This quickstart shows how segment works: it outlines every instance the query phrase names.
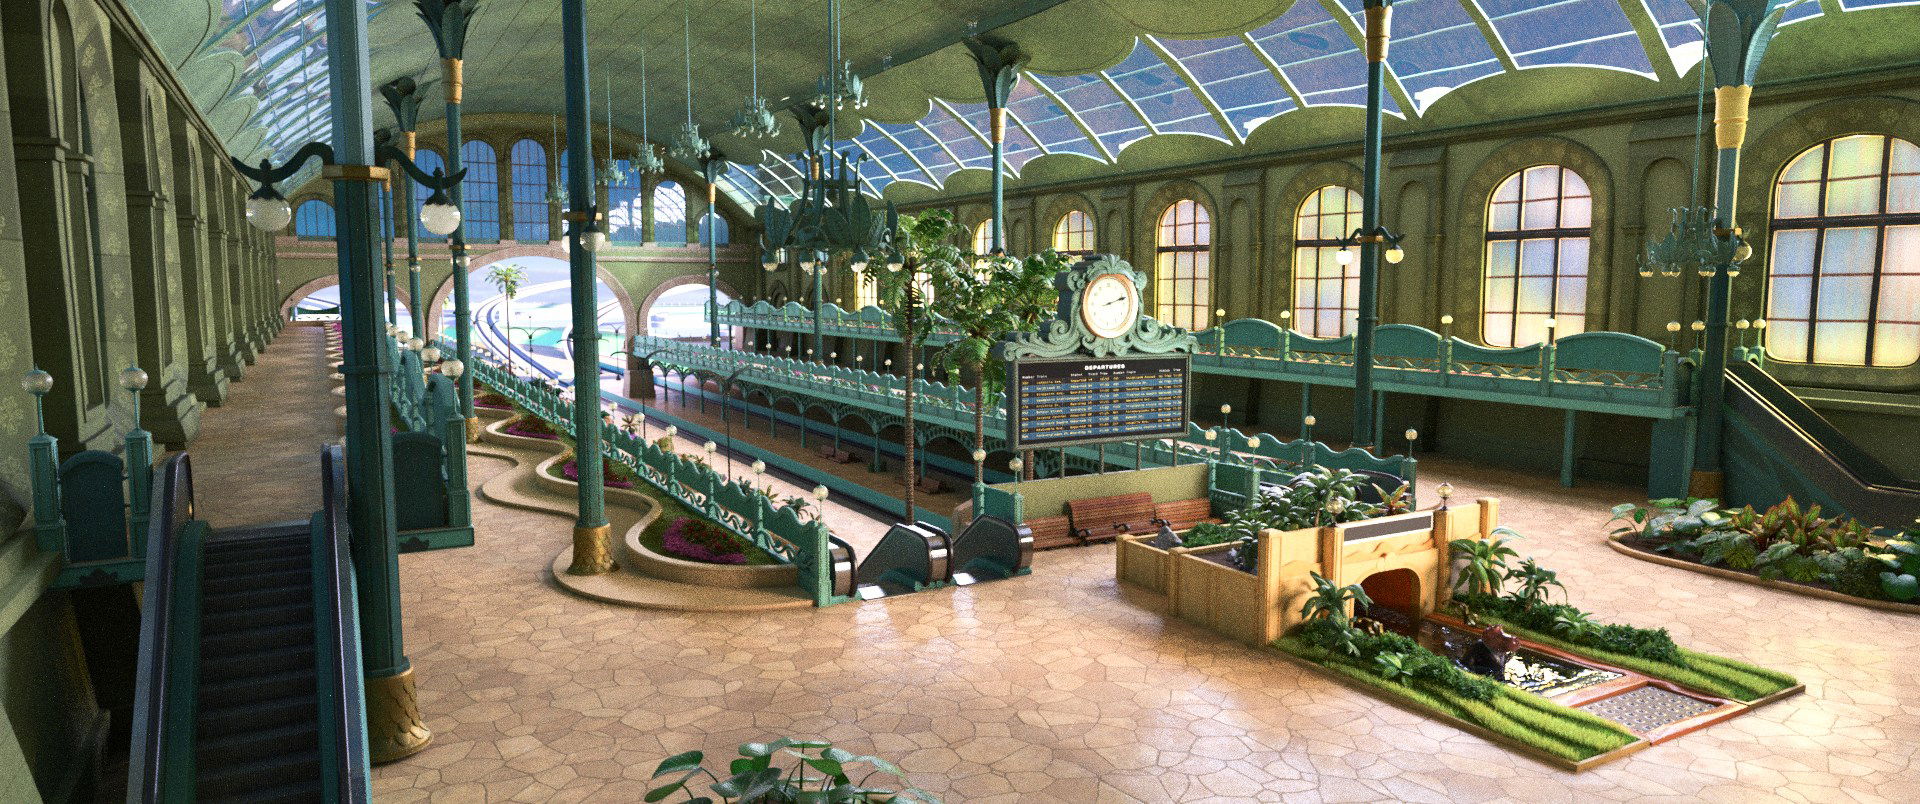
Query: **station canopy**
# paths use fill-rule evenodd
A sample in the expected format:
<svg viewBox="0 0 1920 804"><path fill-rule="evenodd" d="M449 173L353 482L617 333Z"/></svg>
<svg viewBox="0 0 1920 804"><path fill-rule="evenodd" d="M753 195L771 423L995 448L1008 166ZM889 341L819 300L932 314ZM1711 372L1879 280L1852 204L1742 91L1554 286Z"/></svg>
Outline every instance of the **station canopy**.
<svg viewBox="0 0 1920 804"><path fill-rule="evenodd" d="M1360 0L844 0L844 52L865 79L870 106L842 112L835 145L864 153L863 184L872 193L910 200L983 183L991 164L987 103L963 38L981 34L1016 43L1028 56L1008 103L1007 174L1060 178L1358 141L1366 80ZM1689 0L1400 0L1395 3L1385 105L1391 135L1645 100L1693 96L1703 59L1699 11ZM230 152L249 161L283 158L306 142L332 136L323 0L130 0L132 6ZM721 131L750 92L749 0L691 0L692 116L731 162L722 189L743 206L798 193L801 141L790 115L774 139L745 139ZM481 0L466 46L466 114L512 116L532 135L548 131L562 107L559 3L552 0ZM630 132L640 127L638 58L646 48L652 142L666 144L687 115L682 4L587 0L595 121L605 119L606 77L613 76L615 125ZM1908 61L1912 47L1901 32L1920 28L1920 0L1809 0L1790 7L1761 76L1761 85ZM802 102L826 67L826 3L759 2L761 92L777 110ZM367 0L374 83L409 74L426 84L440 76L439 55L411 0ZM437 91L429 87L422 129L442 116ZM378 102L375 120L392 121Z"/></svg>

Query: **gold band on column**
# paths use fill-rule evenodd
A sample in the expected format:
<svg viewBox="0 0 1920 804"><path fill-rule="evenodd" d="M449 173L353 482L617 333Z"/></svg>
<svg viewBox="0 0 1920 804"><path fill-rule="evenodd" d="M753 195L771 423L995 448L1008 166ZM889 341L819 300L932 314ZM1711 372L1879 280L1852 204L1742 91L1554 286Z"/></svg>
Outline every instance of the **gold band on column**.
<svg viewBox="0 0 1920 804"><path fill-rule="evenodd" d="M367 735L370 758L373 763L382 764L402 759L419 752L429 745L434 735L421 718L416 695L413 671L411 667L396 675L365 678Z"/></svg>
<svg viewBox="0 0 1920 804"><path fill-rule="evenodd" d="M610 525L600 525L592 527L575 527L573 533L573 553L568 573L574 575L597 575L613 571L615 567L610 551Z"/></svg>
<svg viewBox="0 0 1920 804"><path fill-rule="evenodd" d="M417 142L417 133L411 130L403 131L403 149L409 160L413 160L416 154Z"/></svg>
<svg viewBox="0 0 1920 804"><path fill-rule="evenodd" d="M1365 7L1366 29L1366 57L1369 62L1382 62L1386 60L1389 46L1389 32L1392 7L1382 5Z"/></svg>
<svg viewBox="0 0 1920 804"><path fill-rule="evenodd" d="M990 125L992 142L1003 143L1005 139L1006 111L1005 107L992 107L990 111Z"/></svg>
<svg viewBox="0 0 1920 804"><path fill-rule="evenodd" d="M446 86L445 90L448 103L458 104L462 102L463 78L463 60L455 58L443 59L443 69Z"/></svg>
<svg viewBox="0 0 1920 804"><path fill-rule="evenodd" d="M1717 149L1738 149L1743 144L1747 127L1752 86L1748 85L1716 87L1715 92L1715 138Z"/></svg>
<svg viewBox="0 0 1920 804"><path fill-rule="evenodd" d="M467 439L469 443L479 443L481 428L479 417L469 417L465 419L466 427Z"/></svg>

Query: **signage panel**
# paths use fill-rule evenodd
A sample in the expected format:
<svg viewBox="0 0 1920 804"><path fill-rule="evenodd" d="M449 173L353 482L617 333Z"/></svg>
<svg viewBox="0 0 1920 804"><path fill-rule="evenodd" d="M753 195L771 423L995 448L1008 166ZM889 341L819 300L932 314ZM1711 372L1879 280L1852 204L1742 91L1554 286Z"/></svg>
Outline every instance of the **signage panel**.
<svg viewBox="0 0 1920 804"><path fill-rule="evenodd" d="M1089 357L1014 361L1008 366L1009 441L1014 449L1049 448L1118 441L1135 441L1184 436L1187 432L1190 356L1184 355L1140 357Z"/></svg>

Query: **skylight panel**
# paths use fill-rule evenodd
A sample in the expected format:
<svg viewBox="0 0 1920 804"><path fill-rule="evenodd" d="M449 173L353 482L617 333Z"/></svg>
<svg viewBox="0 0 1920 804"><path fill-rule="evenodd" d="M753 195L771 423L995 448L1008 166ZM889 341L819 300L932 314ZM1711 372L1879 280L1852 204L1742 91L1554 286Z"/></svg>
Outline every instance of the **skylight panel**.
<svg viewBox="0 0 1920 804"><path fill-rule="evenodd" d="M1067 113L1036 86L1031 76L1023 75L1011 90L1008 111L1022 123L1049 153L1075 153L1104 161L1104 156Z"/></svg>
<svg viewBox="0 0 1920 804"><path fill-rule="evenodd" d="M1223 140L1227 138L1205 103L1199 99L1183 79L1145 42L1137 41L1133 52L1118 65L1105 71L1106 76L1128 96L1152 122L1159 133L1180 132L1202 134Z"/></svg>
<svg viewBox="0 0 1920 804"><path fill-rule="evenodd" d="M1465 84L1504 71L1497 55L1479 28L1457 0L1402 0L1395 4L1388 64L1421 113L1440 97ZM1357 5L1357 0L1344 0L1350 9Z"/></svg>
<svg viewBox="0 0 1920 804"><path fill-rule="evenodd" d="M1010 118L1005 127L1003 146L1003 157L1008 170L1017 172L1023 164L1042 153L1031 136ZM952 103L946 104L975 130L991 137L991 114L989 105L983 101L974 103Z"/></svg>
<svg viewBox="0 0 1920 804"><path fill-rule="evenodd" d="M1238 36L1200 40L1157 40L1201 86L1243 137L1266 120L1296 108L1296 104L1263 61Z"/></svg>
<svg viewBox="0 0 1920 804"><path fill-rule="evenodd" d="M977 133L964 122L954 117L940 104L932 104L931 112L918 122L958 159L961 167L968 168L991 169L991 153L989 145L980 138L985 135Z"/></svg>
<svg viewBox="0 0 1920 804"><path fill-rule="evenodd" d="M877 165L868 171L884 172L893 180L913 180L925 184L931 181L901 148L877 129L873 123L868 122L860 135L853 140L872 156Z"/></svg>
<svg viewBox="0 0 1920 804"><path fill-rule="evenodd" d="M1841 5L1844 10L1850 11L1868 8L1910 5L1920 5L1920 0L1841 0Z"/></svg>
<svg viewBox="0 0 1920 804"><path fill-rule="evenodd" d="M1616 0L1564 0L1543 3L1538 0L1476 0L1485 11L1518 65L1524 68L1565 65L1593 66L1634 72L1651 77L1655 74L1641 41Z"/></svg>
<svg viewBox="0 0 1920 804"><path fill-rule="evenodd" d="M1278 65L1309 106L1332 105L1365 106L1367 62L1346 31L1318 2L1296 2L1280 17L1250 34L1265 54Z"/></svg>
<svg viewBox="0 0 1920 804"><path fill-rule="evenodd" d="M1033 76L1077 115L1095 135L1109 152L1116 154L1127 145L1153 133L1144 122L1099 73L1064 76Z"/></svg>
<svg viewBox="0 0 1920 804"><path fill-rule="evenodd" d="M1808 1L1787 9L1783 15L1780 24L1783 26L1819 17L1823 13L1819 2ZM1865 4L1856 2L1851 5L1858 6ZM1843 0L1843 8L1847 5Z"/></svg>
<svg viewBox="0 0 1920 804"><path fill-rule="evenodd" d="M1687 0L1645 0L1660 31L1663 43L1677 73L1684 75L1700 62L1704 54L1704 40L1701 33L1699 15Z"/></svg>
<svg viewBox="0 0 1920 804"><path fill-rule="evenodd" d="M947 176L960 168L951 155L926 131L914 124L895 124L871 123L892 137L926 169L926 173L936 187L943 185Z"/></svg>

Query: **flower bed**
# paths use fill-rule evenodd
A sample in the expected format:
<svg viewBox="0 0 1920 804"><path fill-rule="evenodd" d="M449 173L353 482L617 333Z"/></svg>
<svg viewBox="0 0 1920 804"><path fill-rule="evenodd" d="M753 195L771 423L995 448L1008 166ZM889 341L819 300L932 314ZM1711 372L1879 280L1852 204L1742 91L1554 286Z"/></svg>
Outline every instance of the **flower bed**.
<svg viewBox="0 0 1920 804"><path fill-rule="evenodd" d="M603 466L603 485L609 488L630 489L634 487L634 481L627 479L623 479L617 469L619 465L606 462ZM562 468L562 476L577 483L579 479L579 473L577 461L569 459Z"/></svg>
<svg viewBox="0 0 1920 804"><path fill-rule="evenodd" d="M669 555L689 560L720 564L746 564L749 546L732 533L716 525L690 517L681 517L672 521L661 535L662 546Z"/></svg>
<svg viewBox="0 0 1920 804"><path fill-rule="evenodd" d="M1869 526L1856 520L1822 517L1819 505L1802 508L1791 497L1761 513L1752 508L1720 509L1714 499L1658 499L1643 505L1630 503L1614 507L1615 521L1626 523L1611 534L1612 540L1629 549L1757 578L1777 587L1813 589L1866 600L1905 603L1920 601L1920 525L1911 526L1897 538L1877 539Z"/></svg>
<svg viewBox="0 0 1920 804"><path fill-rule="evenodd" d="M551 426L539 418L528 415L522 415L501 428L502 432L511 435L549 440L562 440L562 435Z"/></svg>

